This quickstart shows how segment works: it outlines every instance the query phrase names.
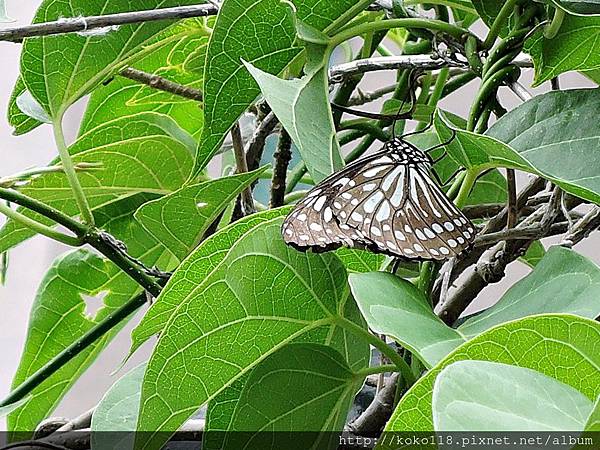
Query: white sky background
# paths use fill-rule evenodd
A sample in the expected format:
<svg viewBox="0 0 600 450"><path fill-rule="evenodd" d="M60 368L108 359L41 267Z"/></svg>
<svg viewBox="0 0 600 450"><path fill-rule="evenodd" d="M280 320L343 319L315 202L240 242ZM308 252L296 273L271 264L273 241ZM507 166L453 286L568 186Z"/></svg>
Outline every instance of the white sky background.
<svg viewBox="0 0 600 450"><path fill-rule="evenodd" d="M37 237L26 242L10 253L10 265L7 284L0 289L0 398L5 397L9 390L13 374L17 367L26 336L29 313L38 286L45 272L57 255L64 251L65 247L44 238ZM3 66L0 75L0 176L8 175L34 166L44 165L56 156L50 126L43 126L23 136L15 137L5 118L7 104L14 83L18 75L19 44L0 42L0 60ZM74 417L94 406L108 388L124 371L136 365L149 354L149 346L142 348L121 372L111 376L129 350L131 324L113 341L108 351L104 351L93 367L84 374L62 402L53 416ZM529 271L526 267L518 263L510 266L507 277L500 283L486 288L471 312L496 301L511 284ZM473 81L469 86L443 100L442 107L465 116L469 106L464 100L471 99L478 84ZM8 1L9 15L18 21L10 26L29 24L39 1ZM71 140L75 136L82 107L81 103L72 108L65 122L67 138ZM368 74L363 88L370 90L389 84L393 79L392 73ZM600 258L597 254L599 239L588 239L576 249L599 262ZM561 76L562 88L593 86L580 75ZM503 87L502 103L510 109L521 102L513 94ZM530 82L532 74L530 69L526 75L526 80ZM536 93L548 90L548 86L542 86ZM0 430L5 429L4 421L0 418ZM0 217L0 225L5 220Z"/></svg>

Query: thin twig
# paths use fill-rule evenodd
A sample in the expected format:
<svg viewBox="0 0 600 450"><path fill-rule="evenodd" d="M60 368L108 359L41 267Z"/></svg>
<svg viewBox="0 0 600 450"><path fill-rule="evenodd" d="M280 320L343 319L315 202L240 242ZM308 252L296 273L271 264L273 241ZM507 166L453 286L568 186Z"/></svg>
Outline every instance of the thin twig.
<svg viewBox="0 0 600 450"><path fill-rule="evenodd" d="M248 173L248 168L244 146L239 123L236 122L231 131L232 141L236 164L237 173ZM255 212L254 204L251 191L248 186L241 194L242 215L248 215Z"/></svg>
<svg viewBox="0 0 600 450"><path fill-rule="evenodd" d="M258 169L263 153L266 140L268 137L274 130L278 123L277 119L273 112L269 112L257 127L254 132L250 140L247 142L245 150L248 169L251 171Z"/></svg>
<svg viewBox="0 0 600 450"><path fill-rule="evenodd" d="M509 82L508 87L524 102L525 102L533 98L533 97L529 91L517 81L514 82L510 83Z"/></svg>
<svg viewBox="0 0 600 450"><path fill-rule="evenodd" d="M274 158L275 162L272 179L271 192L270 207L275 208L283 205L284 201L286 184L287 169L292 156L291 149L291 139L286 130L282 128L279 135L279 139L276 152L275 151Z"/></svg>
<svg viewBox="0 0 600 450"><path fill-rule="evenodd" d="M507 181L507 194L508 198L507 209L507 227L508 229L512 228L516 225L518 212L517 205L516 178L514 169L506 169Z"/></svg>
<svg viewBox="0 0 600 450"><path fill-rule="evenodd" d="M202 92L194 88L176 83L157 75L148 73L131 67L128 67L120 72L119 74L124 77L149 86L155 89L163 91L185 98L201 102L203 98Z"/></svg>
<svg viewBox="0 0 600 450"><path fill-rule="evenodd" d="M164 20L173 20L214 15L218 14L218 8L211 4L196 5L121 13L84 17L63 18L56 21L34 24L22 27L13 27L0 30L0 41L21 42L24 38L44 36L76 32L88 31L94 29L137 23Z"/></svg>
<svg viewBox="0 0 600 450"><path fill-rule="evenodd" d="M377 394L375 398L363 413L351 423L347 425L345 431L360 436L378 436L383 426L389 418L393 410L396 387L399 377L399 373L395 373L386 379L385 385Z"/></svg>

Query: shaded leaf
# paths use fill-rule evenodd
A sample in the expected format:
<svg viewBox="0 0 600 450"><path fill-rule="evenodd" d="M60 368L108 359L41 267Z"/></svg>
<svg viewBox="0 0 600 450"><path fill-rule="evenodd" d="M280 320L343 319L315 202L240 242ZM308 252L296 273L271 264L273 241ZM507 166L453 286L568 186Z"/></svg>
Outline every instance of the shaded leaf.
<svg viewBox="0 0 600 450"><path fill-rule="evenodd" d="M532 369L551 377L574 388L591 400L595 400L600 392L600 324L594 321L570 315L540 315L526 318L500 325L492 329L459 347L425 375L407 392L398 405L386 427L386 431L433 431L432 408L432 393L435 379L444 368L457 361L466 360L492 361ZM380 444L377 449L391 448Z"/></svg>
<svg viewBox="0 0 600 450"><path fill-rule="evenodd" d="M598 397L588 418L585 425L585 432L596 432L600 431L600 397Z"/></svg>
<svg viewBox="0 0 600 450"><path fill-rule="evenodd" d="M426 298L414 285L389 273L377 272L362 274L350 274L349 279L352 292L369 326L375 331L392 337L419 357L427 367L433 366L459 345L497 325L527 316L546 313L562 313L575 314L593 319L600 315L600 305L596 300L600 293L600 268L586 258L571 250L560 247L552 247L531 273L511 287L496 304L484 312L468 319L456 329L448 327L434 314Z"/></svg>
<svg viewBox="0 0 600 450"><path fill-rule="evenodd" d="M568 13L574 15L600 15L600 1L596 0L551 0L554 5L564 10Z"/></svg>
<svg viewBox="0 0 600 450"><path fill-rule="evenodd" d="M454 362L443 369L435 380L432 397L433 424L436 431L466 431L470 432L485 431L581 431L592 408L592 402L585 396L574 388L540 372L526 368L493 362L467 360Z"/></svg>
<svg viewBox="0 0 600 450"><path fill-rule="evenodd" d="M227 433L214 431L217 436L211 436L211 432L205 433L204 449L218 448L222 450L244 448L249 449L304 449L311 448L334 449L338 447L339 439L332 431L342 431L348 410L355 392L359 390L363 380L353 374L341 354L332 348L321 344L293 343L284 346L260 362L250 373L241 392ZM290 434L310 430L310 433ZM313 433L320 430L325 433Z"/></svg>
<svg viewBox="0 0 600 450"><path fill-rule="evenodd" d="M265 170L267 166L252 172L216 179L195 185L187 186L171 194L143 205L135 214L136 219L159 241L182 261L197 244L212 223L218 216L243 190L257 179Z"/></svg>
<svg viewBox="0 0 600 450"><path fill-rule="evenodd" d="M134 443L134 434L137 423L142 382L146 366L146 362L131 370L114 383L105 394L96 407L91 421L91 450L127 450L132 448Z"/></svg>
<svg viewBox="0 0 600 450"><path fill-rule="evenodd" d="M335 253L345 266L348 272L356 272L360 273L380 270L386 259L384 255L373 253L369 251L344 247L340 247Z"/></svg>
<svg viewBox="0 0 600 450"><path fill-rule="evenodd" d="M149 312L161 303L162 312L172 312L165 327L165 318L153 313L155 327L158 321L162 331L147 370L142 393L142 404L138 430L154 430L172 432L196 410L254 367L262 360L286 344L299 339L313 341L335 335L348 303L353 301L348 294L345 268L333 254L300 253L285 245L279 231L287 208L257 214L220 231L202 244L177 270ZM136 441L136 448L160 448L165 436L141 434ZM174 370L180 380L178 392L174 392L168 387ZM195 361L181 378L179 367L191 358ZM147 336L148 323L139 326Z"/></svg>
<svg viewBox="0 0 600 450"><path fill-rule="evenodd" d="M534 87L563 73L574 70L587 71L600 68L600 17L580 17L566 14L557 35L552 39L544 38L543 29L539 30L525 42L524 51L530 54L534 62L535 72Z"/></svg>
<svg viewBox="0 0 600 450"><path fill-rule="evenodd" d="M500 1L494 0L472 0L472 4L485 24L489 27L491 27L499 13L504 3ZM500 36L505 36L509 31L508 25L512 19L512 13L508 18L506 22L501 26L500 31Z"/></svg>

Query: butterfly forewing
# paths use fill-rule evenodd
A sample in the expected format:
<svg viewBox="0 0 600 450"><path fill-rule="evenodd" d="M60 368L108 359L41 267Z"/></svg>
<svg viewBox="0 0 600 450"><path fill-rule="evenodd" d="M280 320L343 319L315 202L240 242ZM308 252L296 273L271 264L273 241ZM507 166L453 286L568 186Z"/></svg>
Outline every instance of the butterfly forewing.
<svg viewBox="0 0 600 450"><path fill-rule="evenodd" d="M296 207L284 223L282 232L286 241L300 249L313 248L327 250L344 245L351 247L367 247L378 252L411 259L427 259L442 260L457 255L470 245L474 237L474 227L462 213L445 195L430 177L431 162L425 153L398 138L386 144L381 152L356 162L320 183Z"/></svg>

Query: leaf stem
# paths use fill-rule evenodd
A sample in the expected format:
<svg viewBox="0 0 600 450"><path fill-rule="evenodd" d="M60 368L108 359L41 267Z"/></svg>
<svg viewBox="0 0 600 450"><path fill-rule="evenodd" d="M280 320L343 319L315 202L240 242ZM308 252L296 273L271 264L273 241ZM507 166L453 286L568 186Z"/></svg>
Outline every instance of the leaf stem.
<svg viewBox="0 0 600 450"><path fill-rule="evenodd" d="M549 40L555 38L559 31L565 17L565 11L558 7L554 9L554 14L550 24L544 28L544 37Z"/></svg>
<svg viewBox="0 0 600 450"><path fill-rule="evenodd" d="M61 123L62 119L60 117L53 122L53 128L55 140L64 171L72 190L82 218L84 222L89 225L94 225L94 218L91 209L79 180L70 154L65 142L64 136Z"/></svg>
<svg viewBox="0 0 600 450"><path fill-rule="evenodd" d="M502 7L490 28L490 30L485 40L482 45L483 49L488 49L492 46L499 34L502 27L514 10L514 6L516 5L519 0L507 0Z"/></svg>
<svg viewBox="0 0 600 450"><path fill-rule="evenodd" d="M393 362L402 375L410 386L412 384L416 381L414 375L411 369L402 357L392 348L380 339L372 334L367 330L361 327L348 319L340 317L336 317L336 323L347 330L364 339L371 345L376 348Z"/></svg>
<svg viewBox="0 0 600 450"><path fill-rule="evenodd" d="M398 19L381 20L373 22L363 23L343 31L332 37L329 46L333 48L345 41L350 39L370 32L382 30L388 30L394 28L414 28L431 30L444 32L456 38L461 39L466 35L470 34L468 30L439 20L422 18L402 18Z"/></svg>
<svg viewBox="0 0 600 450"><path fill-rule="evenodd" d="M17 387L0 403L0 407L16 402L24 398L49 377L103 336L147 302L146 292L142 292L116 310L53 358Z"/></svg>
<svg viewBox="0 0 600 450"><path fill-rule="evenodd" d="M14 210L9 206L0 201L0 213L36 232L54 240L65 244L71 246L77 247L83 245L83 240L78 237L64 234L52 228L26 216L17 211Z"/></svg>
<svg viewBox="0 0 600 450"><path fill-rule="evenodd" d="M387 365L383 365L365 368L355 372L356 377L365 378L371 375L389 372L397 372L397 367L392 364Z"/></svg>
<svg viewBox="0 0 600 450"><path fill-rule="evenodd" d="M466 203L469 195L476 181L479 174L479 170L475 169L467 169L466 173L457 196L454 202L458 208L462 208Z"/></svg>

